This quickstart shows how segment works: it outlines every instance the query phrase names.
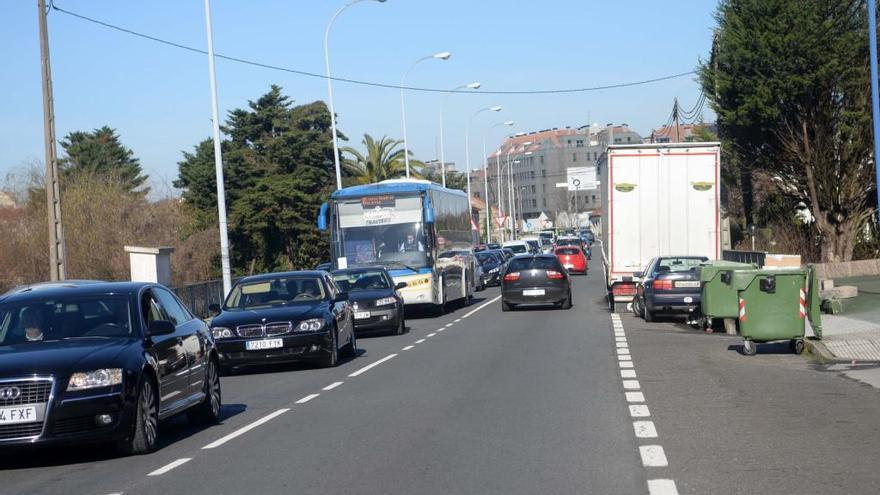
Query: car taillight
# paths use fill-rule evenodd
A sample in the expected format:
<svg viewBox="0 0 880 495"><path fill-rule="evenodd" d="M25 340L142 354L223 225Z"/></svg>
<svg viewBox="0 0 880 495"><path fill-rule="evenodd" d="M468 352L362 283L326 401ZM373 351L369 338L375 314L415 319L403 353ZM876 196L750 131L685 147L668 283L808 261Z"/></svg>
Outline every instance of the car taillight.
<svg viewBox="0 0 880 495"><path fill-rule="evenodd" d="M652 285L655 290L673 290L673 280L660 280L655 280Z"/></svg>
<svg viewBox="0 0 880 495"><path fill-rule="evenodd" d="M514 273L509 273L504 276L504 281L509 281L507 282L515 281L519 280L520 276L520 272L512 272Z"/></svg>
<svg viewBox="0 0 880 495"><path fill-rule="evenodd" d="M557 271L551 270L547 270L546 275L547 273L547 278L552 279L561 279L564 277L562 273Z"/></svg>

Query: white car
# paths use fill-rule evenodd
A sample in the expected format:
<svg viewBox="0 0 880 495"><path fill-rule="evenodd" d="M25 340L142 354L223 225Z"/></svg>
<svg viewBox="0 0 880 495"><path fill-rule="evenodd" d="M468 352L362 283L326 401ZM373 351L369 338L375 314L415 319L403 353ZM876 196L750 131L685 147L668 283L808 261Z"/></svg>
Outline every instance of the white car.
<svg viewBox="0 0 880 495"><path fill-rule="evenodd" d="M530 253L530 248L529 244L525 241L521 240L515 240L513 241L508 241L503 243L502 248L506 248L510 249L517 255Z"/></svg>

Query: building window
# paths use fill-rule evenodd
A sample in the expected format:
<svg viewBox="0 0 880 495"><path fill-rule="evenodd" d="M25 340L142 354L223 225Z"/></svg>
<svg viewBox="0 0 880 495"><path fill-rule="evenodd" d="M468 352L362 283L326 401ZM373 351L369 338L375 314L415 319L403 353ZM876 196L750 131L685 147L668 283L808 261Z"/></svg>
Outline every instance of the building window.
<svg viewBox="0 0 880 495"><path fill-rule="evenodd" d="M532 203L532 207L537 207L537 201L536 199L532 199L531 201Z"/></svg>
<svg viewBox="0 0 880 495"><path fill-rule="evenodd" d="M535 179L536 177L535 171L533 169L531 172L530 170L530 175L531 179Z"/></svg>
<svg viewBox="0 0 880 495"><path fill-rule="evenodd" d="M535 194L536 192L536 187L533 183L531 186L531 190L532 194Z"/></svg>
<svg viewBox="0 0 880 495"><path fill-rule="evenodd" d="M584 140L577 140L577 144L576 144L578 148L580 148L584 147Z"/></svg>
<svg viewBox="0 0 880 495"><path fill-rule="evenodd" d="M593 154L593 159L594 161L597 160L597 152L594 151Z"/></svg>
<svg viewBox="0 0 880 495"><path fill-rule="evenodd" d="M572 156L572 161L575 162L577 161L577 153L573 153Z"/></svg>
<svg viewBox="0 0 880 495"><path fill-rule="evenodd" d="M540 163L543 164L544 164L544 157L542 154L540 157Z"/></svg>
<svg viewBox="0 0 880 495"><path fill-rule="evenodd" d="M545 207L547 206L547 202L546 198L542 198L542 203L544 208Z"/></svg>
<svg viewBox="0 0 880 495"><path fill-rule="evenodd" d="M542 183L542 193L546 193L546 184L544 183Z"/></svg>
<svg viewBox="0 0 880 495"><path fill-rule="evenodd" d="M542 177L546 177L547 176L546 171L546 169L542 169Z"/></svg>

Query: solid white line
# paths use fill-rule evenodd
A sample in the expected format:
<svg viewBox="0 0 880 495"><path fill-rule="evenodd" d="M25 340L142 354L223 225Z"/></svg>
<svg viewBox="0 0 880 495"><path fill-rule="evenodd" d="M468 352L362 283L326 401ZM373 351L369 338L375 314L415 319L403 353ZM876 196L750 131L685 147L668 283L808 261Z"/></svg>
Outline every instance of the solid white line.
<svg viewBox="0 0 880 495"><path fill-rule="evenodd" d="M466 318L478 311L491 304L497 301L502 297L499 295L494 298L462 316L462 318Z"/></svg>
<svg viewBox="0 0 880 495"><path fill-rule="evenodd" d="M645 467L668 467L668 461L662 446L656 445L647 445L639 447L642 462Z"/></svg>
<svg viewBox="0 0 880 495"><path fill-rule="evenodd" d="M337 387L343 384L345 382L337 381L339 382L335 382L327 386L322 389L324 391L328 391L332 390Z"/></svg>
<svg viewBox="0 0 880 495"><path fill-rule="evenodd" d="M180 458L148 474L148 476L158 476L166 473L179 466L184 464L193 458Z"/></svg>
<svg viewBox="0 0 880 495"><path fill-rule="evenodd" d="M276 411L227 435L201 448L204 449L212 449L218 447L231 440L261 425L290 410L289 408L285 408Z"/></svg>
<svg viewBox="0 0 880 495"><path fill-rule="evenodd" d="M303 404L319 396L321 394L311 394L302 398L295 402L297 404Z"/></svg>
<svg viewBox="0 0 880 495"><path fill-rule="evenodd" d="M634 404L628 406L630 411L631 417L650 417L650 412L648 406L644 404Z"/></svg>
<svg viewBox="0 0 880 495"><path fill-rule="evenodd" d="M631 390L636 390L640 389L640 383L636 380L623 380L623 385L624 389Z"/></svg>
<svg viewBox="0 0 880 495"><path fill-rule="evenodd" d="M448 328L453 326L454 324L452 323L448 323L450 324L447 324L444 326Z"/></svg>
<svg viewBox="0 0 880 495"><path fill-rule="evenodd" d="M621 377L622 378L637 378L635 370L631 369L625 369L620 371Z"/></svg>
<svg viewBox="0 0 880 495"><path fill-rule="evenodd" d="M643 393L641 392L625 392L626 398L628 402L645 402L645 398Z"/></svg>
<svg viewBox="0 0 880 495"><path fill-rule="evenodd" d="M652 421L634 421L633 424L634 430L636 437L641 438L656 438L658 435L655 425Z"/></svg>
<svg viewBox="0 0 880 495"><path fill-rule="evenodd" d="M632 368L635 366L634 365L631 360L629 361L619 361L619 367L622 368Z"/></svg>
<svg viewBox="0 0 880 495"><path fill-rule="evenodd" d="M430 338L436 335L436 333L431 333L427 335L426 334L426 338Z"/></svg>
<svg viewBox="0 0 880 495"><path fill-rule="evenodd" d="M414 348L414 345L409 345L402 348L402 351L410 350L410 349Z"/></svg>
<svg viewBox="0 0 880 495"><path fill-rule="evenodd" d="M363 373L382 363L387 361L397 356L397 354L395 353L387 356L350 374L347 376L354 377L358 376Z"/></svg>
<svg viewBox="0 0 880 495"><path fill-rule="evenodd" d="M420 339L416 341L415 340L415 344L419 344L424 342L427 340L425 339Z"/></svg>
<svg viewBox="0 0 880 495"><path fill-rule="evenodd" d="M650 495L678 495L678 493L674 480L666 479L647 480Z"/></svg>

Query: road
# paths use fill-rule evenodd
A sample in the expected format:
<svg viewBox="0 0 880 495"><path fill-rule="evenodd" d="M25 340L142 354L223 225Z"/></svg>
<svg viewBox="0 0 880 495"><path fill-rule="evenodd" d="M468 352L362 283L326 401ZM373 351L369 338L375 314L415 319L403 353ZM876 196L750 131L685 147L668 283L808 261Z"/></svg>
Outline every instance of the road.
<svg viewBox="0 0 880 495"><path fill-rule="evenodd" d="M722 335L705 335L673 322L645 323L628 315L610 316L603 303L603 283L597 269L587 277L575 277L574 309L501 312L497 289L484 290L472 304L439 318L410 318L408 335L360 338L361 355L331 370L291 366L251 370L223 378L224 418L219 427L193 428L183 418L162 423L163 447L147 456L119 457L107 448L54 449L0 456L0 494L312 493L419 494L519 493L523 494L820 493L875 493L880 477L876 468L880 432L875 425L880 402L878 390L773 347L751 358L738 354L738 340Z"/></svg>

